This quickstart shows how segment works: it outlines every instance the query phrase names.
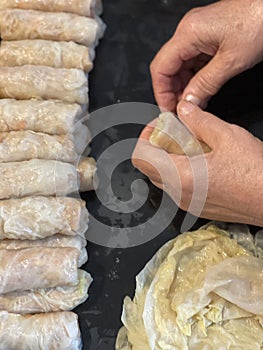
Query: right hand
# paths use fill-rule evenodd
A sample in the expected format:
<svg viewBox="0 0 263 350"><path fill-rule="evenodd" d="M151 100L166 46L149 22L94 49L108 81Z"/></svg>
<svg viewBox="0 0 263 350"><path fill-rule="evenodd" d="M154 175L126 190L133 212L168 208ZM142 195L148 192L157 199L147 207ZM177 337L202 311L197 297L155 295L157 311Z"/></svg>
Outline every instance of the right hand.
<svg viewBox="0 0 263 350"><path fill-rule="evenodd" d="M177 104L180 99L186 99L202 107L206 104L210 97L216 94L223 84L236 75L260 62L263 58L263 0L223 0L211 5L194 9L187 13L180 23L174 35L161 49L151 64L151 71L154 91L157 102L160 107L175 112Z"/></svg>
<svg viewBox="0 0 263 350"><path fill-rule="evenodd" d="M189 157L183 155L169 154L162 149L153 146L148 142L154 128L149 124L142 133L134 151L132 160L135 167L150 178L153 184L167 192L180 208L193 214L207 219L250 224L263 227L263 208L262 204L263 192L263 142L256 138L246 130L236 125L227 123L213 115L202 110L195 105L187 101L181 101L178 106L178 117L197 138L210 146L211 151L205 154ZM188 207L193 204L192 210Z"/></svg>

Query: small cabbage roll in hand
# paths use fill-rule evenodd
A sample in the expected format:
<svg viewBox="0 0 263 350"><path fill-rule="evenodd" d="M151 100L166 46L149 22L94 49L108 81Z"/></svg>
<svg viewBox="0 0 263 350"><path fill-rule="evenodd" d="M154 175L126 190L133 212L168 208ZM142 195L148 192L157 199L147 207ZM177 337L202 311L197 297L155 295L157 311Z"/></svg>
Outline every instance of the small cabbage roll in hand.
<svg viewBox="0 0 263 350"><path fill-rule="evenodd" d="M36 11L32 10L9 9L0 11L0 24L1 38L8 41L30 39L40 39L58 41L71 41L88 46L98 45L98 40L104 35L105 25L99 17L93 18L89 18L73 14L60 12L58 13Z"/></svg>
<svg viewBox="0 0 263 350"><path fill-rule="evenodd" d="M0 268L0 294L16 291L21 291L44 288L50 288L60 286L74 285L78 284L78 264L79 250L72 248L59 248L37 247L15 250L0 250L0 259L1 263Z"/></svg>
<svg viewBox="0 0 263 350"><path fill-rule="evenodd" d="M85 247L87 242L86 239L78 235L74 236L66 236L58 234L54 235L46 238L33 240L29 240L9 239L0 240L0 249L11 250L18 250L28 248L38 247L61 248L74 248L79 251L78 266L79 268L86 263L88 259L87 251Z"/></svg>
<svg viewBox="0 0 263 350"><path fill-rule="evenodd" d="M67 135L50 135L42 133L37 133L30 131L13 131L11 132L0 132L0 162L15 162L33 159L37 159L56 160L70 163L74 163L78 157L73 140L73 136Z"/></svg>
<svg viewBox="0 0 263 350"><path fill-rule="evenodd" d="M169 153L172 153L181 155L194 156L202 153L212 151L207 145L202 142L197 140L190 132L178 119L174 114L169 112L164 112L166 113L161 113L157 119L157 123L149 140L152 145L158 147L162 148Z"/></svg>
<svg viewBox="0 0 263 350"><path fill-rule="evenodd" d="M0 350L41 350L45 349L52 350L80 350L82 345L77 315L72 312L61 312L24 316L16 314L13 314L2 311L0 314Z"/></svg>
<svg viewBox="0 0 263 350"><path fill-rule="evenodd" d="M57 68L74 68L83 70L88 73L93 68L93 64L90 55L89 49L85 46L79 45L73 42L58 42L43 40L22 40L20 41L2 41L0 48L0 66L7 66L11 67L27 65L32 65L47 66Z"/></svg>
<svg viewBox="0 0 263 350"><path fill-rule="evenodd" d="M76 69L50 68L52 67L27 65L26 66L16 67L0 67L0 98L13 98L23 100L34 98L49 99L56 99L71 103L86 104L88 103L88 84L87 79L83 71Z"/></svg>
<svg viewBox="0 0 263 350"><path fill-rule="evenodd" d="M79 121L83 114L82 108L77 104L72 104L56 100L26 100L4 99L0 99L0 132L29 130L55 135L67 134L69 132L73 132L75 124Z"/></svg>
<svg viewBox="0 0 263 350"><path fill-rule="evenodd" d="M68 236L81 235L83 238L88 227L89 215L83 200L67 197L51 197L35 196L16 199L0 200L0 239L4 239L15 240L19 239L24 240L36 240L55 235L57 233Z"/></svg>
<svg viewBox="0 0 263 350"><path fill-rule="evenodd" d="M44 289L39 289L26 291L12 292L0 295L0 310L12 313L26 314L47 312L70 311L87 300L88 296L88 289L92 281L91 276L84 270L78 270L79 281L78 284L74 286L57 287Z"/></svg>
<svg viewBox="0 0 263 350"><path fill-rule="evenodd" d="M9 8L30 9L43 11L54 12L67 12L89 17L93 17L95 15L100 15L102 12L102 4L101 0L50 0L1 0L0 5L1 10Z"/></svg>

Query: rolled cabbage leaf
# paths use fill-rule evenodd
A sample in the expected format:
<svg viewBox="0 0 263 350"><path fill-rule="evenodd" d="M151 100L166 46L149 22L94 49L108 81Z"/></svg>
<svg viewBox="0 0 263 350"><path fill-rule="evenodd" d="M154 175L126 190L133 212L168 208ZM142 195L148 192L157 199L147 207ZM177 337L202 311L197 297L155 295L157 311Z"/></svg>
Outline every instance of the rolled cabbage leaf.
<svg viewBox="0 0 263 350"><path fill-rule="evenodd" d="M4 99L0 99L0 132L28 130L45 133L53 135L53 134L57 135L66 134L70 132L73 132L75 124L79 121L83 113L82 108L77 104L72 104L57 100L26 100Z"/></svg>
<svg viewBox="0 0 263 350"><path fill-rule="evenodd" d="M78 264L79 250L72 248L59 248L37 247L15 250L0 250L0 259L1 263L0 268L0 294L16 291L21 291L44 288L50 288L60 286L70 286L78 284Z"/></svg>
<svg viewBox="0 0 263 350"><path fill-rule="evenodd" d="M102 4L101 0L50 0L1 0L0 5L0 9L16 8L23 9L30 9L43 11L54 12L67 12L89 17L93 17L94 15L98 15L102 13Z"/></svg>
<svg viewBox="0 0 263 350"><path fill-rule="evenodd" d="M72 312L60 312L40 314L30 315L22 316L24 315L13 314L2 311L0 314L0 350L41 350L45 349L52 350L79 350L82 348L82 344L78 322L78 316Z"/></svg>
<svg viewBox="0 0 263 350"><path fill-rule="evenodd" d="M0 99L0 132L13 131L29 130L37 132L41 132L53 135L62 135L73 131L75 125L81 117L83 113L81 107L77 104L72 104L61 101L49 100L45 101L37 100L24 100L4 99Z"/></svg>
<svg viewBox="0 0 263 350"><path fill-rule="evenodd" d="M91 157L81 157L77 169L80 176L80 191L83 192L90 191L96 189L97 189L98 185L99 185L99 181L97 173L97 165L95 159Z"/></svg>
<svg viewBox="0 0 263 350"><path fill-rule="evenodd" d="M78 266L79 268L86 263L88 259L87 252L85 248L87 243L86 239L78 235L74 236L66 236L58 234L54 235L46 238L33 240L28 240L8 239L0 240L0 249L12 250L16 250L28 248L39 247L61 248L65 247L77 249L79 251Z"/></svg>
<svg viewBox="0 0 263 350"><path fill-rule="evenodd" d="M67 197L50 197L36 196L14 199L4 200L0 201L0 239L19 240L36 240L55 235L57 233L69 236L81 235L83 238L88 227L89 215L83 200Z"/></svg>
<svg viewBox="0 0 263 350"><path fill-rule="evenodd" d="M82 70L78 69L55 68L44 66L25 65L20 67L0 67L0 98L12 98L20 100L27 100L33 98L40 98L45 100L54 99L60 100L71 103L86 104L88 103L88 84L86 75Z"/></svg>
<svg viewBox="0 0 263 350"><path fill-rule="evenodd" d="M156 125L150 137L150 143L154 146L159 147L170 153L182 155L193 156L200 154L204 152L208 152L211 150L206 144L202 142L197 140L191 133L178 119L174 114L169 112L164 112L166 113L161 113L157 119Z"/></svg>
<svg viewBox="0 0 263 350"><path fill-rule="evenodd" d="M82 154L88 155L87 149L89 149L87 147L90 143L92 141L92 137L89 129L86 125L81 122L79 122L75 125L73 134L68 134L67 137L70 137L74 143L75 149L78 155L84 155Z"/></svg>
<svg viewBox="0 0 263 350"><path fill-rule="evenodd" d="M21 40L19 41L2 41L0 47L0 66L6 66L11 67L27 65L47 66L57 68L74 68L83 70L88 73L94 67L90 55L90 51L87 47L71 42L59 42L44 40Z"/></svg>
<svg viewBox="0 0 263 350"><path fill-rule="evenodd" d="M80 187L82 191L89 191L95 189L97 185L97 172L96 161L92 158L87 158L83 157L78 164L78 169L73 164L52 160L34 159L27 161L4 163L0 163L0 181L1 185L0 192L0 199L20 198L27 196L64 196L71 193L77 192Z"/></svg>
<svg viewBox="0 0 263 350"><path fill-rule="evenodd" d="M78 180L78 175L76 169L72 164L51 160L47 160L33 159L33 160L17 162L4 163L0 163L0 181L1 185L0 192L0 199L6 199L14 197L20 198L20 197L36 195L51 196L55 195L62 196L77 191L79 187Z"/></svg>
<svg viewBox="0 0 263 350"><path fill-rule="evenodd" d="M71 41L88 46L93 46L98 44L98 40L104 35L105 25L99 17L94 18L90 18L69 13L59 12L60 13L50 12L45 12L32 10L14 9L0 10L0 23L1 39L8 41L16 41L28 39L40 39L56 41Z"/></svg>
<svg viewBox="0 0 263 350"><path fill-rule="evenodd" d="M69 311L86 301L88 297L88 289L92 281L91 276L84 270L78 270L79 281L78 284L74 286L56 287L52 288L13 292L0 295L0 311L6 311L10 313L25 314L48 312Z"/></svg>
<svg viewBox="0 0 263 350"><path fill-rule="evenodd" d="M73 136L69 135L50 135L42 133L38 133L31 131L12 131L10 132L0 132L0 162L17 162L26 160L37 159L56 160L70 163L74 163L78 157L73 140Z"/></svg>

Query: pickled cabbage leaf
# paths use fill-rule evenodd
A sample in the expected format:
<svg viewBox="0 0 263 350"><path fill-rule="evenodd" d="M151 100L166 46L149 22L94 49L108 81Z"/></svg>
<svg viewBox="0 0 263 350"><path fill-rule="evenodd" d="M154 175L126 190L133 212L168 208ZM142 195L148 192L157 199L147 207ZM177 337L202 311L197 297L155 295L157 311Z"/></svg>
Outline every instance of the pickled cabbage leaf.
<svg viewBox="0 0 263 350"><path fill-rule="evenodd" d="M263 307L263 261L258 256L254 238L249 232L245 226L239 227L224 225L220 228L213 223L207 225L196 231L182 234L166 244L152 259L137 277L137 286L134 299L125 297L122 318L124 326L120 331L116 343L116 350L179 350L250 349L261 349L263 345Z"/></svg>

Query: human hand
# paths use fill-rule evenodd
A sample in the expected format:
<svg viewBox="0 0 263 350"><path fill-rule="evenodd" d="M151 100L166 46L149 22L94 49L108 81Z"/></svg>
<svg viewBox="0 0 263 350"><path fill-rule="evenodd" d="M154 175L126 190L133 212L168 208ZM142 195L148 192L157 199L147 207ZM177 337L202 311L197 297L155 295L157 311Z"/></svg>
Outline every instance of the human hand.
<svg viewBox="0 0 263 350"><path fill-rule="evenodd" d="M236 75L260 62L263 58L263 0L224 0L211 5L194 9L187 13L180 23L174 35L163 47L156 56L151 65L151 71L154 93L159 106L170 111L175 111L179 99L185 99L204 107L211 96L216 94L223 84Z"/></svg>
<svg viewBox="0 0 263 350"><path fill-rule="evenodd" d="M239 126L227 123L211 114L203 111L191 102L180 101L177 112L180 119L199 140L204 142L210 146L211 152L189 158L181 155L169 154L162 150L152 146L148 140L154 128L150 125L145 128L138 142L133 155L133 165L147 175L156 186L166 191L182 209L187 210L195 192L199 197L195 199L195 209L191 213L208 219L244 223L263 226L263 208L262 204L263 194L263 143L247 131Z"/></svg>

